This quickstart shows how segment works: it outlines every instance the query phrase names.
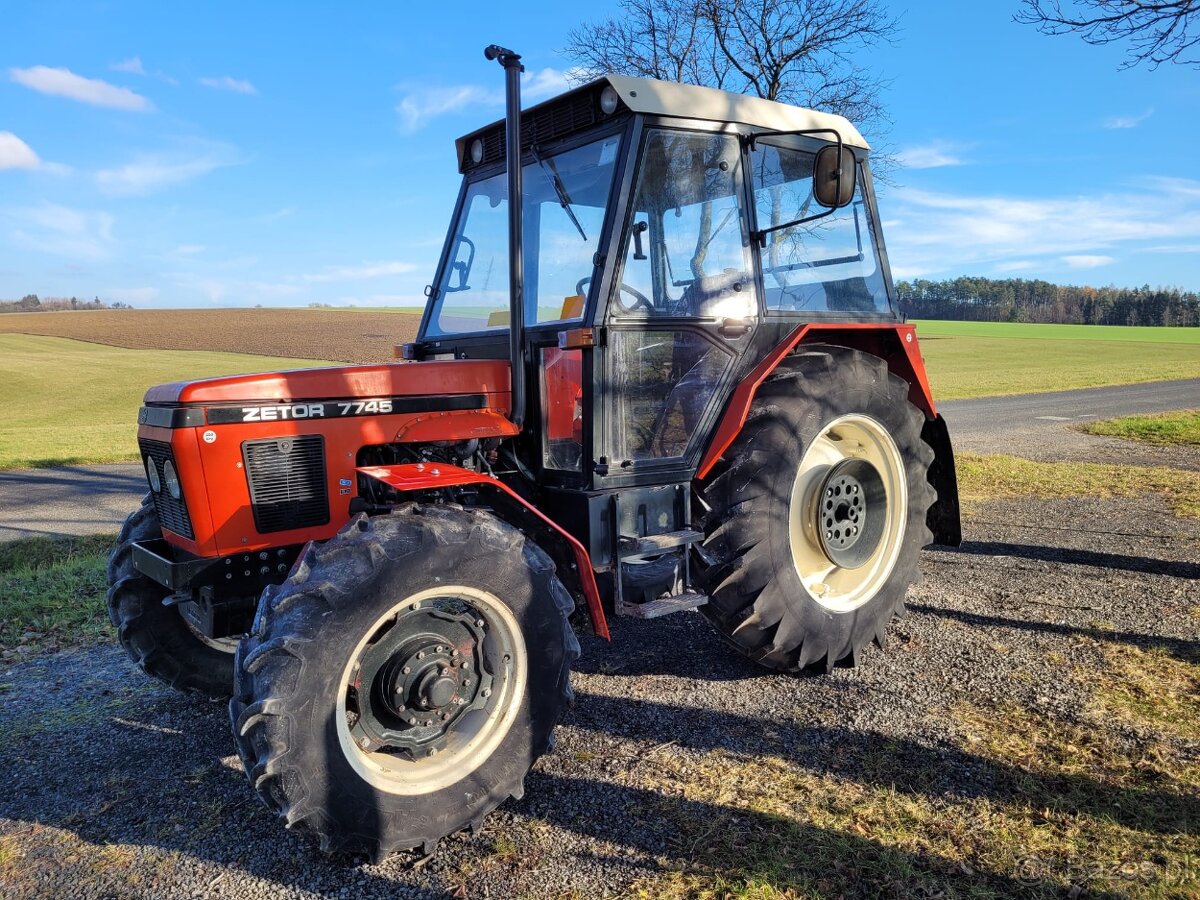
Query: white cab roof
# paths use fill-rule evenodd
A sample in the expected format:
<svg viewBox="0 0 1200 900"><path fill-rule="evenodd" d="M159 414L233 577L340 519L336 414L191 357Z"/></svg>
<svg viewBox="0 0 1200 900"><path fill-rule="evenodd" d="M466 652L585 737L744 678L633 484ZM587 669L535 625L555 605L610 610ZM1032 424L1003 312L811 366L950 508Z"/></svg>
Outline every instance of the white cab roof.
<svg viewBox="0 0 1200 900"><path fill-rule="evenodd" d="M604 79L610 83L627 107L638 113L744 124L763 131L791 131L822 128L831 128L839 132L844 143L869 150L870 146L854 126L841 116L710 88L671 82L608 74Z"/></svg>

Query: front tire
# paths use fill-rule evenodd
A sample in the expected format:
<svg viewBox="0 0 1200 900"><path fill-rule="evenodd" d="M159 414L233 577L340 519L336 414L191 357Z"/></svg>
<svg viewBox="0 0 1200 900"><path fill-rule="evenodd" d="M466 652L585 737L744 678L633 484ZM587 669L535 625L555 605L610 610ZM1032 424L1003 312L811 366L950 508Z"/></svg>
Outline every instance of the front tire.
<svg viewBox="0 0 1200 900"><path fill-rule="evenodd" d="M922 413L908 401L908 383L890 373L884 360L862 352L833 346L813 346L785 360L758 391L743 430L724 455L717 473L702 488L708 506L700 570L711 601L700 609L731 644L754 661L775 671L796 672L819 663L828 671L841 662L855 664L864 646L873 639L882 645L888 622L903 609L904 592L918 578L918 551L933 540L924 520L936 496L927 479L934 452L921 440Z"/></svg>
<svg viewBox="0 0 1200 900"><path fill-rule="evenodd" d="M357 518L327 543L307 549L283 586L265 591L253 630L238 649L237 691L229 707L235 738L246 772L262 800L289 825L317 835L323 849L365 853L376 861L403 849L431 852L438 840L465 827L477 827L497 804L522 794L525 774L547 747L563 706L570 700L569 670L580 649L568 620L574 606L549 557L514 528L483 511L409 504L386 516Z"/></svg>
<svg viewBox="0 0 1200 900"><path fill-rule="evenodd" d="M177 606L166 606L162 603L170 591L136 569L131 561L134 542L161 539L162 533L151 498L147 493L140 507L127 518L108 561L107 609L121 645L133 661L147 674L180 691L200 694L213 698L225 698L232 694L235 641L207 639L192 629Z"/></svg>

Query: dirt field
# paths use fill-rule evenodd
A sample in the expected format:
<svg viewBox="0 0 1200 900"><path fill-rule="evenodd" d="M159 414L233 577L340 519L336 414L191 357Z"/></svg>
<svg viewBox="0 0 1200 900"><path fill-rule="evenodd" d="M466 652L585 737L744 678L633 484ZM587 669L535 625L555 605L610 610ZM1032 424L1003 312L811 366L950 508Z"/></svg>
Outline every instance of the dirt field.
<svg viewBox="0 0 1200 900"><path fill-rule="evenodd" d="M393 360L393 346L415 339L419 321L418 315L395 312L339 311L312 309L242 309L184 310L110 310L52 313L19 313L0 315L0 333L19 333L62 337L134 349L207 350L363 363Z"/></svg>

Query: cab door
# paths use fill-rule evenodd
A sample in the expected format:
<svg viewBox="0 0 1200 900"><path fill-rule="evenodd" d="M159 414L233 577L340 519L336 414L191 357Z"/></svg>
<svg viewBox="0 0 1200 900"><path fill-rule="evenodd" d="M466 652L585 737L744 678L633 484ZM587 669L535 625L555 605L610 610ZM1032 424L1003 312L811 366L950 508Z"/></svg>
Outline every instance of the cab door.
<svg viewBox="0 0 1200 900"><path fill-rule="evenodd" d="M642 133L642 147L606 317L606 345L600 374L605 413L599 445L605 486L690 479L698 454L728 393L735 363L744 350L759 309L742 172L742 145L735 134L648 127Z"/></svg>

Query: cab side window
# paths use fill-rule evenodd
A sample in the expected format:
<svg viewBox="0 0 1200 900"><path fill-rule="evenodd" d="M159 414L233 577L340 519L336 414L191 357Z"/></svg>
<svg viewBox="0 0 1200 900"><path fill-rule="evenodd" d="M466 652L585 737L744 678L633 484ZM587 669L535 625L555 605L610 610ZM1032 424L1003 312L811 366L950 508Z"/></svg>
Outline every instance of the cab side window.
<svg viewBox="0 0 1200 900"><path fill-rule="evenodd" d="M891 311L869 216L858 187L852 203L826 216L768 233L761 252L764 278L764 302L769 312L887 314ZM823 212L812 196L813 153L759 142L752 155L752 179L758 227L764 230Z"/></svg>

